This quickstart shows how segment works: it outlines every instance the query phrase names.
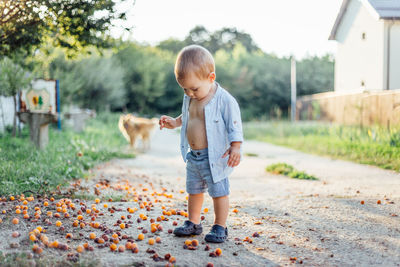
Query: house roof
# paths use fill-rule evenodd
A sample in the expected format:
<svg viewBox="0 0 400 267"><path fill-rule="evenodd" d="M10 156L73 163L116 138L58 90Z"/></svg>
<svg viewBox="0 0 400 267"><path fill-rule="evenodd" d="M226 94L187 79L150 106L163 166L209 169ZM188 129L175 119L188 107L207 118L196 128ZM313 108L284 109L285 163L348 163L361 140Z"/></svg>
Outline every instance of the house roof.
<svg viewBox="0 0 400 267"><path fill-rule="evenodd" d="M362 3L370 10L374 12L378 19L391 20L400 20L400 0L363 0ZM347 10L349 4L351 0L343 0L339 13L336 19L330 35L328 40L335 40L336 38L337 31L342 20Z"/></svg>

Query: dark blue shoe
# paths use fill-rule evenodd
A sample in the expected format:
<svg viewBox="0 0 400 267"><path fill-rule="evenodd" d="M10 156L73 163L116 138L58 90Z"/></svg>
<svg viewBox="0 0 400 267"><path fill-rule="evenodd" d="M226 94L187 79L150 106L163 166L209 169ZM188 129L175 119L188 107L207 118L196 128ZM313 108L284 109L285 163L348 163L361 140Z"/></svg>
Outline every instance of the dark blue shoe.
<svg viewBox="0 0 400 267"><path fill-rule="evenodd" d="M195 224L192 222L188 220L187 219L184 223L184 225L179 227L175 228L173 233L177 236L183 236L198 235L202 233L202 225L200 224Z"/></svg>
<svg viewBox="0 0 400 267"><path fill-rule="evenodd" d="M228 229L223 227L219 225L213 225L211 231L205 236L205 240L208 242L217 243L222 243L227 240L228 234Z"/></svg>

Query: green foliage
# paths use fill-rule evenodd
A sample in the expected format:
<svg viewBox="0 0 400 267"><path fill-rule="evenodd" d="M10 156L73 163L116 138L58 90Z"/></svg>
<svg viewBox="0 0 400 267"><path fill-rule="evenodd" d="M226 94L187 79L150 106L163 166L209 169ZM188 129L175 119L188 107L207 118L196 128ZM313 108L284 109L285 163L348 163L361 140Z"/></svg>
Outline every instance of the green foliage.
<svg viewBox="0 0 400 267"><path fill-rule="evenodd" d="M136 112L142 113L153 114L158 110L156 103L160 97L167 95L165 101L164 108L169 108L166 104L173 105L178 103L177 99L178 86L174 85L172 88L168 86L166 75L169 74L169 77L173 77L168 69L172 64L172 59L171 54L151 47L140 46L135 44L130 44L116 53L114 57L119 63L124 70L124 84L129 102L127 108ZM181 99L181 95L178 98Z"/></svg>
<svg viewBox="0 0 400 267"><path fill-rule="evenodd" d="M19 90L23 88L27 88L30 85L31 79L28 74L20 65L16 64L10 59L8 57L4 57L0 62L0 95L8 96L12 96L16 95Z"/></svg>
<svg viewBox="0 0 400 267"><path fill-rule="evenodd" d="M61 103L67 104L104 111L108 109L120 109L128 102L124 88L123 78L123 70L112 57L105 56L101 57L94 55L88 58L73 60L66 60L64 55L60 55L50 63L50 76L54 79L60 80Z"/></svg>
<svg viewBox="0 0 400 267"><path fill-rule="evenodd" d="M117 125L119 114L100 114L96 119L89 121L85 132L78 134L67 129L61 132L52 128L49 129L49 145L43 150L37 150L29 139L29 130L25 126L22 137L18 138L12 138L6 133L1 136L2 141L0 144L0 195L18 194L28 190L35 192L47 192L55 189L57 185L63 184L72 179L79 178L83 178L87 176L86 170L93 167L96 163L118 157L132 157L131 154L122 153L121 149L126 143L119 131ZM82 157L77 153L82 152Z"/></svg>
<svg viewBox="0 0 400 267"><path fill-rule="evenodd" d="M272 164L268 166L267 165L266 171L276 174L284 175L289 177L297 179L312 180L318 180L317 178L302 171L295 170L294 167L288 164L284 163L275 163L277 164Z"/></svg>
<svg viewBox="0 0 400 267"><path fill-rule="evenodd" d="M114 49L104 50L102 56L89 48L86 52L93 53L88 56L79 56L74 59L66 59L67 55L61 49L53 48L47 44L35 57L38 62L36 66L45 77L60 80L61 96L61 104L66 105L74 104L84 108L94 108L100 111L109 106L112 111L134 112L145 115L168 114L172 116L178 116L181 110L183 91L176 82L174 74L174 64L178 51L183 47L191 43L197 43L210 49L214 54L216 65L217 81L238 100L244 120L264 118L265 119L287 117L290 101L290 58L279 58L273 55L264 53L254 45L250 36L234 29L223 29L213 32L209 32L203 27L198 26L192 30L184 40L168 39L162 42L156 47L118 40L114 40ZM298 62L298 82L299 94L321 92L333 87L333 63L330 57L326 56L321 58L315 57L307 58Z"/></svg>
<svg viewBox="0 0 400 267"><path fill-rule="evenodd" d="M244 127L245 137L249 139L254 139L269 142L294 148L309 153L314 153L320 155L326 155L335 158L344 159L366 164L375 165L382 168L400 171L400 129L394 129L388 130L379 126L367 128L363 128L352 126L344 126L313 122L298 122L294 124L287 122L281 121L279 122L256 122L246 123Z"/></svg>
<svg viewBox="0 0 400 267"><path fill-rule="evenodd" d="M117 0L98 0L94 1L90 0L71 1L59 0L26 0L22 1L8 0L1 0L0 5L0 55L9 55L19 50L30 50L31 47L36 47L40 45L46 36L50 36L54 41L54 45L65 47L71 49L77 49L92 44L98 46L104 47L108 45L108 38L105 34L116 21L126 19L125 12L121 12L117 11ZM120 0L119 2L128 0Z"/></svg>

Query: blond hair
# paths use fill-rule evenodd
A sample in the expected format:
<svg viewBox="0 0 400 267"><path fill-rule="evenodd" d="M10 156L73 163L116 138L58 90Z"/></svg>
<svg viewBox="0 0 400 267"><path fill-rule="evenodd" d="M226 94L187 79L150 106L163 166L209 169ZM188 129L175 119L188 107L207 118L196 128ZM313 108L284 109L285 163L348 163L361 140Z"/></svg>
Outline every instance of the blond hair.
<svg viewBox="0 0 400 267"><path fill-rule="evenodd" d="M175 65L175 75L178 82L181 83L183 82L189 73L193 73L200 79L207 79L209 74L212 72L215 72L215 65L214 60L211 54L208 50L201 46L197 45L192 45L184 47L179 53Z"/></svg>

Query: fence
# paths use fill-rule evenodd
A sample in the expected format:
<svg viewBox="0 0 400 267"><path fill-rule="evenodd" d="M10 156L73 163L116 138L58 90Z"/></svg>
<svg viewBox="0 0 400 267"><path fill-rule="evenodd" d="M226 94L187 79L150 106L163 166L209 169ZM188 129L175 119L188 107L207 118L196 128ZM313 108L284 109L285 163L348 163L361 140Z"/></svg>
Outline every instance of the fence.
<svg viewBox="0 0 400 267"><path fill-rule="evenodd" d="M0 95L0 132L4 132L6 126L11 125L13 125L14 111L14 104L13 97L5 97ZM18 123L18 119L17 117L17 121Z"/></svg>
<svg viewBox="0 0 400 267"><path fill-rule="evenodd" d="M398 90L375 91L356 93L345 93L331 92L316 94L302 97L296 102L297 116L297 120L324 120L346 125L352 125L369 126L377 124L388 127L400 126L400 89Z"/></svg>

